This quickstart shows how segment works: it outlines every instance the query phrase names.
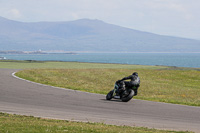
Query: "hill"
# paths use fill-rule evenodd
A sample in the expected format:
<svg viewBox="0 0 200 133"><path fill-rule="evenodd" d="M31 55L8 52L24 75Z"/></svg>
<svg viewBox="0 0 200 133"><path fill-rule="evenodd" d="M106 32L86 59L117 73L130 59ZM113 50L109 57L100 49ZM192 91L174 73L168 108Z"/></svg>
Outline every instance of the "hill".
<svg viewBox="0 0 200 133"><path fill-rule="evenodd" d="M21 50L30 51L42 49L43 50L54 50L77 51L82 51L105 52L200 52L200 41L191 39L175 37L159 35L127 28L111 24L106 23L102 21L98 20L82 19L73 21L61 22L21 22L15 21L0 17L0 50Z"/></svg>

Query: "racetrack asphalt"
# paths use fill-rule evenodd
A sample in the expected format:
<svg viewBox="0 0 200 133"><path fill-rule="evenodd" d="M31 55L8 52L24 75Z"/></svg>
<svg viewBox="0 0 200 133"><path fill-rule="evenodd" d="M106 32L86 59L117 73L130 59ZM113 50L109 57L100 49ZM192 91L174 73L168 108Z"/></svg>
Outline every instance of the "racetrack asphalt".
<svg viewBox="0 0 200 133"><path fill-rule="evenodd" d="M105 100L105 95L89 93L66 89L37 84L25 81L12 76L12 72L20 71L13 69L0 69L0 112L12 113L13 114L29 115L38 117L58 119L77 121L92 122L99 122L107 124L121 125L134 126L138 126L161 129L174 130L189 131L200 132L200 107L196 107L181 105L163 103L132 99L132 100L126 103L122 102L118 100L113 100L109 101Z"/></svg>

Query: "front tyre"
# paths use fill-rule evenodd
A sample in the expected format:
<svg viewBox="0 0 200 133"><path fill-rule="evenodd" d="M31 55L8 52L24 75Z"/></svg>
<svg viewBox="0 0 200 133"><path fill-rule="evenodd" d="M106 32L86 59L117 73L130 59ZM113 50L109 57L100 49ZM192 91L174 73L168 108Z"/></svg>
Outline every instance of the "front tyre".
<svg viewBox="0 0 200 133"><path fill-rule="evenodd" d="M123 102L127 102L132 99L134 95L134 91L130 89L128 91L127 89L124 93L126 94L123 94L121 99Z"/></svg>
<svg viewBox="0 0 200 133"><path fill-rule="evenodd" d="M106 100L111 100L113 95L113 90L109 92L106 96Z"/></svg>

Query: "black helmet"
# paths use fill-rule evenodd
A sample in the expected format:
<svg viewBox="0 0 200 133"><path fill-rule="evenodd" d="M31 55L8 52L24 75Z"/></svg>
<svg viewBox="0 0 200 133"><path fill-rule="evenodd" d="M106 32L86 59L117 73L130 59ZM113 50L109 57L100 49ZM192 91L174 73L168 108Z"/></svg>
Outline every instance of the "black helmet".
<svg viewBox="0 0 200 133"><path fill-rule="evenodd" d="M138 74L139 73L135 72L131 75L135 75L138 76Z"/></svg>

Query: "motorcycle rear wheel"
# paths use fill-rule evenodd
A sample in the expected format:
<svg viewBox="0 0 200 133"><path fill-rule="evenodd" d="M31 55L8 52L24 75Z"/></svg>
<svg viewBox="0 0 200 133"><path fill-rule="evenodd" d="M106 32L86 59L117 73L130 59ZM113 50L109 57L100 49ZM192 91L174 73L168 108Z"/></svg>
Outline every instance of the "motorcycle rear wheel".
<svg viewBox="0 0 200 133"><path fill-rule="evenodd" d="M134 91L130 89L126 91L129 91L127 93L129 94L124 96L122 95L121 101L122 100L124 102L128 102L129 101L133 98L134 94Z"/></svg>

